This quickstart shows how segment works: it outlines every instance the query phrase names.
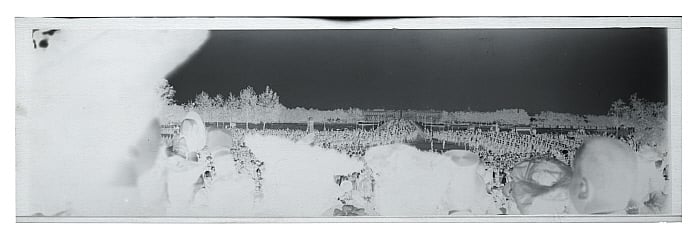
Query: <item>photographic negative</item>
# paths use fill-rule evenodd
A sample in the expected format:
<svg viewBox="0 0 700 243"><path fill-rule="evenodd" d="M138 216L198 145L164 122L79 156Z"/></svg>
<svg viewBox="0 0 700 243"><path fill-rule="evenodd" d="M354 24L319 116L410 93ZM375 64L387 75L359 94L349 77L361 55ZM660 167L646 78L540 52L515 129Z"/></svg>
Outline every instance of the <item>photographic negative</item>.
<svg viewBox="0 0 700 243"><path fill-rule="evenodd" d="M109 18L87 19L17 18L16 140L17 148L17 220L21 222L191 222L303 222L410 221L433 222L515 222L572 221L680 221L680 18L384 18L356 21L309 18Z"/></svg>

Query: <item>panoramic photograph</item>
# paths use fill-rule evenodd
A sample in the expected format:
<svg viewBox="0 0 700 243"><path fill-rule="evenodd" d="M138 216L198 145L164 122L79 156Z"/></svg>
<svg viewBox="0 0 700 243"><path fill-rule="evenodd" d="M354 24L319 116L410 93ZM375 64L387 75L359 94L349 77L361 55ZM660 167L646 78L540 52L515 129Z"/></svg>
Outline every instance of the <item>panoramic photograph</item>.
<svg viewBox="0 0 700 243"><path fill-rule="evenodd" d="M17 217L227 217L231 218L450 217L529 215L672 215L672 194L673 164L669 155L669 60L667 28L305 29L214 29L198 30L170 29L30 28L25 32L18 30L16 95Z"/></svg>

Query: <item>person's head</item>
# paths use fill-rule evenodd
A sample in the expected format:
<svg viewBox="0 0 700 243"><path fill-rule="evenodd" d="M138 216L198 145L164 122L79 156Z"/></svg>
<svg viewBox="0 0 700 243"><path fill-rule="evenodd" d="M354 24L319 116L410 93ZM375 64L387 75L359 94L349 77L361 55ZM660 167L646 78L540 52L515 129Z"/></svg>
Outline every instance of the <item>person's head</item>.
<svg viewBox="0 0 700 243"><path fill-rule="evenodd" d="M510 175L511 179L507 187L518 208L522 214L547 214L560 213L567 202L565 197L561 198L561 194L565 194L572 177L571 169L560 161L552 158L533 158L521 162L515 165Z"/></svg>
<svg viewBox="0 0 700 243"><path fill-rule="evenodd" d="M195 130L196 124L195 120L193 119L186 119L182 121L180 128L180 134L187 134L191 133Z"/></svg>
<svg viewBox="0 0 700 243"><path fill-rule="evenodd" d="M632 196L637 171L635 154L629 147L620 141L609 138L598 137L586 141L577 152L574 162L574 174L570 189L570 198L574 206L579 213L588 214L609 213L624 210Z"/></svg>
<svg viewBox="0 0 700 243"><path fill-rule="evenodd" d="M463 150L450 150L443 153L444 155L448 156L451 160L453 162L457 165L461 167L465 167L482 164L481 163L481 161L478 155L472 152L467 151Z"/></svg>
<svg viewBox="0 0 700 243"><path fill-rule="evenodd" d="M195 112L189 112L185 117L181 123L180 132L181 140L186 144L187 152L195 152L201 150L206 144L206 129L204 124L200 116Z"/></svg>

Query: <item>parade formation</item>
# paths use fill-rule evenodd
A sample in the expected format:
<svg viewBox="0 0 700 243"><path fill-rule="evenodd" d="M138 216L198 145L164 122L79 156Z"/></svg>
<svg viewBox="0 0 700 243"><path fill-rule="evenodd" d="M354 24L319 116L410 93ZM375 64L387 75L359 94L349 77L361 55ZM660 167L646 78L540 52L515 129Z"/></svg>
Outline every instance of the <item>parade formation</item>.
<svg viewBox="0 0 700 243"><path fill-rule="evenodd" d="M384 212L401 212L376 203L393 197L389 191L382 191L381 178L400 178L419 182L425 180L439 181L444 179L446 188L433 190L446 192L436 196L435 210L422 211L416 210L416 214L443 215L468 214L472 215L533 214L566 214L587 213L585 207L578 209L569 198L574 176L574 164L583 162L580 154L583 146L592 140L618 148L610 153L633 158L636 167L649 169L643 170L616 171L619 173L630 173L649 182L635 181L635 185L650 185L635 197L619 199L628 202L622 207L615 207L614 213L634 214L663 212L665 207L668 164L666 156L634 142L634 135L622 136L615 134L587 134L584 130L565 134L543 133L524 133L513 130L506 131L474 129L437 131L419 126L416 122L401 119L389 120L374 129L356 128L318 131L314 129L249 129L233 127L219 128L206 128L196 112L190 112L169 140L163 142L170 156L166 159L177 166L166 167L178 171L191 171L189 178L181 177L178 182L192 181L192 175L197 174L193 189L182 190L176 186L193 188L181 183L169 183L168 209L174 212L189 207L206 208L215 198L207 195L211 189L227 190L217 186L218 181L247 179L249 197L252 215L266 214L255 210L255 204L265 200L267 190L276 185L267 183L266 163L245 143L250 136L274 137L292 142L297 146L312 147L327 151L334 151L348 160L343 163L354 163L355 169L346 173L328 174L326 179L337 187L334 198L317 199L321 201L332 201L326 211L319 211L317 216L382 216ZM400 169L377 168L392 160L391 156L377 159L378 152L372 149L400 144L411 145L417 142L429 143L430 147L400 152L424 157L408 157L404 159L432 165L426 170L434 170L436 178L418 173L386 176L380 173L402 173ZM449 188L459 181L459 177L479 179L477 192L464 197L480 200L478 210L454 206L465 202L455 201L452 194L460 194ZM436 163L460 163L452 151L461 151L472 155L475 170L456 175L434 168L442 166ZM412 166L407 160L389 166ZM397 205L406 205L421 202L403 201ZM262 144L274 150L275 144ZM291 154L297 151L276 151ZM605 166L590 173L599 173ZM445 149L446 144L450 147L461 149ZM617 174L621 179L628 176ZM463 188L456 190L471 191Z"/></svg>

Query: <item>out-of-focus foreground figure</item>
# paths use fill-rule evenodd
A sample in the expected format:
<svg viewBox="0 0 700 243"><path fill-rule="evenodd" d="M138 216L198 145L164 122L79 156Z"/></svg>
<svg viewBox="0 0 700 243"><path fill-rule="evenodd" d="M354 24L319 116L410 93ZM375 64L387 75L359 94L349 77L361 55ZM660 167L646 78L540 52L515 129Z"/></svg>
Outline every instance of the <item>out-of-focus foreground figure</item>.
<svg viewBox="0 0 700 243"><path fill-rule="evenodd" d="M505 190L514 199L521 214L565 214L571 212L568 194L568 188L572 175L571 169L562 162L556 159L536 158L523 161L515 165L511 174L512 181L507 185Z"/></svg>
<svg viewBox="0 0 700 243"><path fill-rule="evenodd" d="M16 132L21 135L16 136L18 175L24 175L17 179L17 215L51 215L68 210L73 216L141 215L138 196L134 187L136 178L153 165L160 143L158 117L161 106L157 88L160 81L198 49L208 37L208 32L203 30L110 30L58 29L27 31L25 45L18 44L17 49L30 54L17 56L18 66L31 68L19 70L16 86L17 103Z"/></svg>
<svg viewBox="0 0 700 243"><path fill-rule="evenodd" d="M580 148L574 163L574 174L570 189L570 198L578 213L585 214L626 214L631 206L637 206L640 187L643 182L640 178L641 174L639 168L641 164L637 159L637 155L626 145L617 140L606 138L594 138L589 140Z"/></svg>

